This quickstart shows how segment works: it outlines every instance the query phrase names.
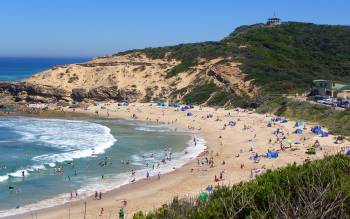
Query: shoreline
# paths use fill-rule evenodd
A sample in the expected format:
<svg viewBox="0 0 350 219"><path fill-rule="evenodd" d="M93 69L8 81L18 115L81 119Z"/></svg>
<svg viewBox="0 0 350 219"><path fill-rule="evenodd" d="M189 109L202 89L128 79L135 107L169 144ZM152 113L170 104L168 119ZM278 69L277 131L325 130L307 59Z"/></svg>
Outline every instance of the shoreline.
<svg viewBox="0 0 350 219"><path fill-rule="evenodd" d="M161 165L159 171L161 171L163 176L169 174L186 165L198 156L203 153L206 148L205 145L205 141L198 132L194 132L190 130L172 125L160 123L155 126L165 126L169 128L168 132L175 132L187 135L189 139L182 151L176 152L174 154L173 162ZM30 216L32 216L32 212L41 213L50 210L64 208L73 204L81 203L85 201L90 201L94 200L94 192L88 192L87 188L93 185L87 184L77 190L80 195L79 199L67 200L69 195L68 193L62 193L58 194L54 197L42 200L22 206L20 209L34 208L32 211L24 210L24 212L11 214L6 216L0 216L0 218L20 218ZM136 188L145 183L157 180L157 175L150 173L150 178L148 181L145 175L147 168L143 168L136 170L136 182L130 182L129 180L122 182L120 175L128 175L128 172L119 173L112 177L120 179L120 183L112 184L108 185L112 188L102 191L105 198L115 193L118 194L119 191L123 191L133 186L130 186L136 184ZM0 115L0 116L27 117L31 117L43 119L69 119L83 121L87 120L100 121L108 119L104 117L92 117L88 114L73 112L64 112L64 113L53 111L46 111L42 114L34 114L18 113L11 115ZM140 123L141 127L151 128L155 125L149 121L124 119L125 118L113 118L113 120L126 121L128 122L133 121ZM190 150L195 147L191 140L195 136L200 146L200 151L196 151L188 154L192 157L185 161L189 157L183 152ZM39 205L48 202L52 203L59 200L63 203L53 204L40 208ZM16 211L16 209L7 209L2 213L6 214L6 212ZM80 190L86 191L83 194ZM95 123L99 124L101 123L97 122Z"/></svg>
<svg viewBox="0 0 350 219"><path fill-rule="evenodd" d="M281 152L282 159L264 159L258 164L247 161L248 149L254 146L254 150L261 153L274 146L266 146L269 137L273 136L271 133L274 127L284 128L293 138L298 137L290 133L293 129L291 120L288 124L278 124L272 128L266 128L267 116L249 112L208 108L200 109L196 108L192 110L194 116L189 118L182 111L176 111L172 108L163 108L136 103L126 107L114 107L108 112L104 110L99 110L99 116L105 118L108 114L110 118L131 119L131 114L136 114L140 121L156 121L168 123L176 120L175 125L184 128L192 127L199 132L207 142L208 152L212 151L218 155L214 157L215 165L212 169L206 166L197 166L195 159L178 169L163 175L161 180L143 180L117 188L104 194L104 199L100 201L88 199L87 218L95 218L99 215L99 211L102 207L110 214L117 214L118 208L122 206L117 200L128 199L128 204L126 208L129 217L138 211L150 211L164 204L169 203L174 196L185 197L195 196L209 184L217 185L213 181L214 176L224 169L225 173L224 180L219 182L220 185L230 185L245 181L250 180L250 170L264 166L268 169L275 169L293 163L302 163L306 158L315 159L322 159L325 155L339 152L341 145L333 145L331 136L326 139L319 139L324 149L312 157L305 155L305 149L310 146L310 142L303 144L298 151L287 151ZM39 218L68 218L68 206L64 205L35 211ZM77 217L82 217L81 203L70 203L70 215ZM76 111L94 118L96 107L92 107L86 111L78 108ZM223 129L223 124L230 120L237 120L237 126ZM16 215L15 218L31 218L31 213ZM313 141L314 137L307 133L308 140ZM243 130L243 126L250 125L249 130ZM208 114L213 114L213 118L204 118ZM199 159L204 157L202 152L197 158ZM239 167L243 162L245 166L243 169ZM243 156L235 157L236 153ZM233 114L227 116L228 111ZM225 165L220 163L225 160ZM243 154L239 151L243 149ZM253 138L254 133L257 137Z"/></svg>

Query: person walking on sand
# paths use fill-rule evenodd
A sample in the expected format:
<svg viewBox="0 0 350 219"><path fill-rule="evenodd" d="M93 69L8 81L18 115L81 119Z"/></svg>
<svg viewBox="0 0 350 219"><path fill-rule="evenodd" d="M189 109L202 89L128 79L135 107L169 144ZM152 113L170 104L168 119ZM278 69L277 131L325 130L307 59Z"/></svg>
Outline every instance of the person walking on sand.
<svg viewBox="0 0 350 219"><path fill-rule="evenodd" d="M95 193L95 200L97 200L98 194L97 190Z"/></svg>
<svg viewBox="0 0 350 219"><path fill-rule="evenodd" d="M102 194L103 193L99 192L99 200L102 200Z"/></svg>

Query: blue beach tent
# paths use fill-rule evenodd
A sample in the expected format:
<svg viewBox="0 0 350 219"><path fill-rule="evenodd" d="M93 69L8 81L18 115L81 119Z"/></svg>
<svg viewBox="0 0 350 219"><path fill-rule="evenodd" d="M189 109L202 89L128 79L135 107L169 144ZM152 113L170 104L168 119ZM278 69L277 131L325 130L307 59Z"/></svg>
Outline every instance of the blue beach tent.
<svg viewBox="0 0 350 219"><path fill-rule="evenodd" d="M159 106L163 107L167 105L163 102L158 102L158 106Z"/></svg>
<svg viewBox="0 0 350 219"><path fill-rule="evenodd" d="M303 126L305 124L303 122L299 121L298 120L295 124L296 127Z"/></svg>
<svg viewBox="0 0 350 219"><path fill-rule="evenodd" d="M282 121L282 118L278 117L274 118L273 117L272 121L278 122Z"/></svg>
<svg viewBox="0 0 350 219"><path fill-rule="evenodd" d="M267 155L268 158L277 158L278 157L278 153L276 153L278 152L268 151L266 155Z"/></svg>
<svg viewBox="0 0 350 219"><path fill-rule="evenodd" d="M174 107L175 108L180 107L180 105L176 103L171 103L170 102L169 107Z"/></svg>
<svg viewBox="0 0 350 219"><path fill-rule="evenodd" d="M187 116L192 116L193 115L190 111L189 113L188 111Z"/></svg>
<svg viewBox="0 0 350 219"><path fill-rule="evenodd" d="M184 106L182 107L181 108L182 111L185 111L191 108L188 106Z"/></svg>
<svg viewBox="0 0 350 219"><path fill-rule="evenodd" d="M328 137L329 134L328 133L323 131L321 134L321 137Z"/></svg>
<svg viewBox="0 0 350 219"><path fill-rule="evenodd" d="M323 131L322 130L320 126L316 126L312 128L311 127L311 131L315 134L318 134L316 135L322 134Z"/></svg>
<svg viewBox="0 0 350 219"><path fill-rule="evenodd" d="M297 134L302 134L303 132L303 130L301 129L296 129L295 132Z"/></svg>

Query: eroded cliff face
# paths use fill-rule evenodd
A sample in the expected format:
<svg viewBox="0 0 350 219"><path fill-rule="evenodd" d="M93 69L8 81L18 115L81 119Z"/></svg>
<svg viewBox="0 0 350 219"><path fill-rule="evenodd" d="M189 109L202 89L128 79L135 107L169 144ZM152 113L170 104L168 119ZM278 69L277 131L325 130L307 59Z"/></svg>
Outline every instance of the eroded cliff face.
<svg viewBox="0 0 350 219"><path fill-rule="evenodd" d="M88 62L63 66L59 66L34 75L25 81L29 83L55 87L66 91L71 94L71 98L80 102L85 99L102 100L112 99L120 101L141 101L152 88L154 96L160 95L163 91L168 89L169 85L164 76L169 69L178 64L176 60L155 60L149 59L144 55L136 53L122 56L97 58Z"/></svg>
<svg viewBox="0 0 350 219"><path fill-rule="evenodd" d="M34 101L38 101L45 102L61 100L68 101L70 100L70 93L63 89L57 87L53 87L49 85L34 84L26 82L16 83L11 83L7 82L5 83L0 83L0 97L11 97L15 102L22 101L28 101L26 102Z"/></svg>
<svg viewBox="0 0 350 219"><path fill-rule="evenodd" d="M239 68L239 64L230 59L219 58L211 60L199 59L196 65L184 72L179 73L172 77L167 77L167 73L182 62L181 61L165 59L150 59L143 54L135 52L130 54L96 58L88 62L54 67L54 68L39 73L32 76L23 82L16 84L4 84L0 85L0 94L9 94L13 96L16 101L25 100L39 100L48 99L70 101L97 101L110 100L136 102L160 99L167 100L176 100L181 101L183 97L199 84L208 83L214 83L218 88L226 90L236 95L247 95L252 97L257 94L258 90L251 81L246 81L245 76Z"/></svg>

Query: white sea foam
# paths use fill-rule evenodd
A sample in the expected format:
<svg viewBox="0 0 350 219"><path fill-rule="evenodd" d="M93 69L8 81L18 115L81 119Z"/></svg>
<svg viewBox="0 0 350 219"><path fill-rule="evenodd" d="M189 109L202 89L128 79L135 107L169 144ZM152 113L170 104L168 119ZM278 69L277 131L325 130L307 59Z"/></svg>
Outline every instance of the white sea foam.
<svg viewBox="0 0 350 219"><path fill-rule="evenodd" d="M13 172L0 176L0 182L7 180L9 176L14 177L22 177L22 171L27 176L33 171L39 169L44 169L46 164L53 168L58 161L58 163L91 156L95 154L101 154L105 152L105 150L112 146L116 140L110 132L110 128L98 124L85 121L64 120L56 119L43 119L20 117L12 117L2 119L1 124L2 127L7 127L11 129L21 136L20 141L29 142L34 142L37 144L42 144L43 146L58 149L58 152L40 155L32 158L34 165L32 166L24 167Z"/></svg>
<svg viewBox="0 0 350 219"><path fill-rule="evenodd" d="M138 181L146 178L146 173L149 172L150 176L156 176L160 172L161 174L165 174L175 170L176 169L181 167L195 158L206 149L206 142L200 135L196 134L191 134L197 139L197 143L195 146L193 139L189 140L188 145L184 151L178 152L173 153L173 159L165 164L160 165L159 169L152 170L151 168L145 168L136 171L135 180ZM111 190L116 189L122 186L130 183L131 178L129 173L121 173L111 177L109 177L103 180L100 178L90 178L85 186L78 190L79 196L79 200L83 201L90 196L96 191L106 192ZM66 193L57 196L54 198L43 200L36 203L30 204L22 207L18 209L13 209L2 211L0 211L0 217L4 217L27 213L37 210L65 204L71 201L70 194ZM162 151L156 151L159 153L154 153L154 158L149 157L145 159L138 155L132 155L131 160L132 163L137 163L140 165L145 165L141 162L145 160L153 161L158 160L160 155Z"/></svg>
<svg viewBox="0 0 350 219"><path fill-rule="evenodd" d="M168 132L172 131L171 127L167 125L150 125L144 124L146 125L142 125L135 128L135 129L139 131L150 132Z"/></svg>

